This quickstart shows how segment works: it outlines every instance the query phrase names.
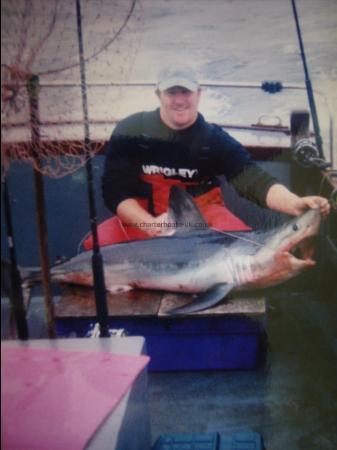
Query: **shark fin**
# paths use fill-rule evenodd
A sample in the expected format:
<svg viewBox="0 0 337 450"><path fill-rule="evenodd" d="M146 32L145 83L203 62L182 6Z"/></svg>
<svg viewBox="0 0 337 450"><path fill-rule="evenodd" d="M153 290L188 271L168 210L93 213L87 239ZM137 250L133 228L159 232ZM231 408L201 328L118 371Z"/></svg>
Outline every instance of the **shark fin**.
<svg viewBox="0 0 337 450"><path fill-rule="evenodd" d="M170 192L168 214L169 221L175 223L177 227L175 233L190 231L204 231L208 229L208 226L199 209L195 203L192 196L183 189L177 186L173 186Z"/></svg>
<svg viewBox="0 0 337 450"><path fill-rule="evenodd" d="M215 286L200 294L194 295L195 300L188 304L181 307L175 308L167 313L169 314L185 314L192 313L204 310L214 306L220 302L234 287L234 284L223 283Z"/></svg>

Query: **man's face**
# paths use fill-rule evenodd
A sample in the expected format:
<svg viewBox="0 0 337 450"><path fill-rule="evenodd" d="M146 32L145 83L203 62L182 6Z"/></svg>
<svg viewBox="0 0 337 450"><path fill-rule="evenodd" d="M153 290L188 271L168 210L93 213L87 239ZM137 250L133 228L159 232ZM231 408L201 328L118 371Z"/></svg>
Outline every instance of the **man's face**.
<svg viewBox="0 0 337 450"><path fill-rule="evenodd" d="M183 87L175 86L166 90L157 92L160 102L160 114L163 121L166 125L173 129L177 129L177 130L186 128L192 125L197 118L200 95L200 90L195 91L191 91Z"/></svg>

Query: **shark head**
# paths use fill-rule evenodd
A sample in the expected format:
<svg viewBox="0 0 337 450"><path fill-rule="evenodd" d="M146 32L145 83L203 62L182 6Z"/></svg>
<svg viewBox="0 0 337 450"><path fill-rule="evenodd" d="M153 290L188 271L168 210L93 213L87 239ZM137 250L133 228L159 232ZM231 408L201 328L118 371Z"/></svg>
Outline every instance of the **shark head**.
<svg viewBox="0 0 337 450"><path fill-rule="evenodd" d="M310 209L302 215L291 220L285 224L268 233L261 249L256 255L257 259L265 259L265 255L269 255L269 274L261 278L257 284L263 287L274 285L287 280L297 275L302 271L315 265L313 258L314 250L314 237L318 232L321 219L321 215L319 209Z"/></svg>
<svg viewBox="0 0 337 450"><path fill-rule="evenodd" d="M321 217L319 209L309 209L300 216L294 218L284 224L269 231L256 231L244 236L225 232L224 234L231 234L235 241L231 247L231 256L234 261L238 261L234 273L242 275L236 277L240 284L245 284L245 280L256 287L265 287L275 285L294 277L302 271L315 265L313 258L314 252L314 236L318 233ZM178 224L175 233L205 232L209 229L191 196L183 190L174 186L171 190L169 206L169 217ZM239 256L245 256L250 255L250 274L242 268L242 261L249 261L244 258L241 262ZM225 261L229 257L228 246L224 245L222 256Z"/></svg>
<svg viewBox="0 0 337 450"><path fill-rule="evenodd" d="M311 242L313 237L318 233L321 217L319 209L310 209L300 216L296 217L285 224L277 228L273 231L268 239L266 239L265 244L269 249L279 252L287 252L293 255L294 258L308 260L311 255L309 254L312 248Z"/></svg>

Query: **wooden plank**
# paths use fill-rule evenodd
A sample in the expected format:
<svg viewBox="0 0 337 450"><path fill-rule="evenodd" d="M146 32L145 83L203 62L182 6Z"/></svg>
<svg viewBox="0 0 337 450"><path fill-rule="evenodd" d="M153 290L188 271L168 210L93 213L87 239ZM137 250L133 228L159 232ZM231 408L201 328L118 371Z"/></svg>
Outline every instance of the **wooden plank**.
<svg viewBox="0 0 337 450"><path fill-rule="evenodd" d="M260 294L250 295L243 295L238 294L228 299L226 299L214 307L201 311L189 314L189 316L222 315L235 315L258 316L263 316L266 312L266 301L264 296ZM185 295L165 294L162 299L158 315L161 316L169 316L168 311L174 308L179 307L191 302L192 300L191 296Z"/></svg>
<svg viewBox="0 0 337 450"><path fill-rule="evenodd" d="M168 311L179 306L192 302L192 296L187 294L163 293L164 292L145 290L133 290L113 295L107 292L108 311L110 316L169 316ZM88 288L70 285L65 287L63 293L55 303L55 318L80 317L95 317L96 315L94 292L92 288ZM236 294L232 297L223 301L215 307L191 314L188 316L234 315L263 316L266 312L266 304L265 297L261 294Z"/></svg>
<svg viewBox="0 0 337 450"><path fill-rule="evenodd" d="M113 295L107 292L108 313L112 316L150 316L157 315L163 293L156 291L149 291L133 290ZM55 303L55 318L78 317L96 317L96 311L94 293L93 289L70 285L65 287L63 293Z"/></svg>

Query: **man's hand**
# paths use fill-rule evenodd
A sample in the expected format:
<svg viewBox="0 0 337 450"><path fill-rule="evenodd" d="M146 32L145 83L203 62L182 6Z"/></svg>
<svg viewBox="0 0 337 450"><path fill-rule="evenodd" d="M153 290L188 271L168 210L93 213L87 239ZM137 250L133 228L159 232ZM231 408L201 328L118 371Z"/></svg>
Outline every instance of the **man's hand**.
<svg viewBox="0 0 337 450"><path fill-rule="evenodd" d="M152 237L166 236L170 236L174 234L175 229L173 224L169 222L168 214L167 213L163 213L163 214L153 218L152 222L150 223L148 228L145 231Z"/></svg>
<svg viewBox="0 0 337 450"><path fill-rule="evenodd" d="M271 186L267 194L266 201L268 207L275 210L291 215L296 216L301 215L305 210L310 209L319 208L323 217L327 217L330 211L330 204L326 198L319 196L308 196L300 197L290 191L283 185L279 184L276 184Z"/></svg>
<svg viewBox="0 0 337 450"><path fill-rule="evenodd" d="M169 236L175 233L175 225L169 221L168 214L164 213L156 217L152 215L147 211L134 199L127 199L120 203L117 209L117 214L123 223L124 225L131 224L147 234L151 237Z"/></svg>
<svg viewBox="0 0 337 450"><path fill-rule="evenodd" d="M306 196L304 197L299 197L297 201L294 206L294 209L295 215L301 215L305 210L309 209L320 208L320 211L323 217L327 217L329 215L330 211L330 205L327 199L323 197L317 196Z"/></svg>

